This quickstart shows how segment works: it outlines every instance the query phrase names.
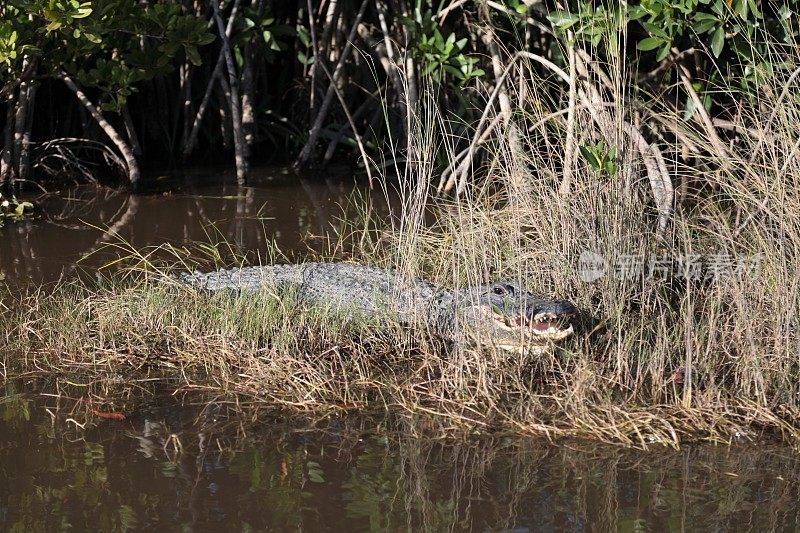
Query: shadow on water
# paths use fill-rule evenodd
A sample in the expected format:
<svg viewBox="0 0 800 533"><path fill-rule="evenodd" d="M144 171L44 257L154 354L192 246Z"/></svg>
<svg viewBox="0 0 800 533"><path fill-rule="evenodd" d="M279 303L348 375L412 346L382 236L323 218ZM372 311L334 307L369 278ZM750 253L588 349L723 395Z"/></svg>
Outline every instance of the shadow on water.
<svg viewBox="0 0 800 533"><path fill-rule="evenodd" d="M274 242L283 253L302 256L308 249L307 235L324 235L355 197L367 197L368 191L364 185L354 185L352 177L330 175L323 179L319 177L299 177L282 166L255 171L249 187L237 187L233 176L208 170L156 178L154 189L149 194L134 196L123 190L84 185L33 198L42 216L32 220L8 224L0 229L0 277L11 283L47 283L75 273L76 269L91 272L116 257L111 253L94 253L105 244L123 239L137 249L167 243L177 246L190 246L198 242L225 242L231 245L231 253L257 262ZM372 194L371 205L382 212L389 212L383 194Z"/></svg>
<svg viewBox="0 0 800 533"><path fill-rule="evenodd" d="M234 402L174 395L131 406L125 419L113 419L105 407L48 395L16 394L12 382L0 396L0 511L0 530L74 530L281 530L580 531L662 531L797 530L800 513L800 461L784 447L690 445L680 450L652 448L648 452L570 442L555 445L533 439L489 438L444 441L412 437L424 420L341 415L318 420L261 411Z"/></svg>

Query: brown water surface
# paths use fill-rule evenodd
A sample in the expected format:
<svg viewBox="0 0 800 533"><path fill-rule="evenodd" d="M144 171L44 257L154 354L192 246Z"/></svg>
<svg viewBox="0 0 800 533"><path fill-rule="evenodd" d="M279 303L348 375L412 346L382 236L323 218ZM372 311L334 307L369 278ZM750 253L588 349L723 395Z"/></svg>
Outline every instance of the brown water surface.
<svg viewBox="0 0 800 533"><path fill-rule="evenodd" d="M687 445L680 451L658 446L645 451L575 442L552 444L537 439L489 438L443 441L411 437L413 425L403 418L374 420L363 415L312 420L298 415L258 413L225 400L186 395L152 398L148 403L101 405L70 398L16 393L17 385L9 384L0 396L0 530L20 531L89 530L212 531L612 531L797 531L800 526L800 460L786 447ZM114 409L125 412L125 419L114 420L109 413Z"/></svg>
<svg viewBox="0 0 800 533"><path fill-rule="evenodd" d="M366 205L369 197L372 208L385 215L388 209L384 194L379 192L370 193L365 185L356 185L349 176L300 177L283 167L257 169L247 187L238 187L231 176L209 170L198 170L188 173L157 178L156 192L133 197L123 190L90 185L75 187L47 194L25 196L37 205L39 216L32 220L6 224L0 228L0 277L13 284L51 282L63 275L72 276L76 270L93 271L118 256L121 252L105 247L110 243L129 242L137 250L166 243L189 247L199 242L227 242L235 254L248 254L251 261L261 259L273 241L285 253L302 256L316 243L303 237L323 235L331 229L349 208L350 212Z"/></svg>
<svg viewBox="0 0 800 533"><path fill-rule="evenodd" d="M45 386L37 382L5 381L0 371L0 531L177 531L609 531L800 531L800 457L790 447L737 443L731 446L689 445L678 451L656 445L645 451L575 442L550 443L543 439L489 436L443 441L412 436L420 429L400 413L378 419L362 414L311 419L296 413L277 413L233 403L244 399L172 393L168 387L131 394L136 385L120 381L127 394L92 391L82 387ZM355 193L366 194L349 180L299 179L280 168L260 170L250 187L238 188L212 171L191 174L185 181L165 180L163 193L132 197L118 190L81 187L39 198L42 216L37 220L8 224L0 230L0 272L9 284L40 283L91 271L116 257L102 245L122 238L138 249L165 243L189 247L198 241L227 240L236 254L263 254L273 239L284 250L302 257L309 247L303 236L324 234ZM385 215L389 210L380 193L373 197L375 208Z"/></svg>

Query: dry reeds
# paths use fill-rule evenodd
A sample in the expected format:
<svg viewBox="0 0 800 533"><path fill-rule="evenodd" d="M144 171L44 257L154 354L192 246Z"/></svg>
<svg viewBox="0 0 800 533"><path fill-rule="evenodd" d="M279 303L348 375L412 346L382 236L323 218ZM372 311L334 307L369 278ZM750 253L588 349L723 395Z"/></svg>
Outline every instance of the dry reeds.
<svg viewBox="0 0 800 533"><path fill-rule="evenodd" d="M533 77L503 89L519 111L471 139L454 139L436 103L436 89L422 87L409 112L408 165L399 171L402 210L388 221L344 220L331 250L337 255L346 250L361 262L386 266L451 287L505 277L521 279L532 291L572 299L587 315L583 329L563 347L541 356L518 357L469 346L447 347L398 325L349 320L323 309L300 309L291 298L265 294L251 297L205 296L173 283L168 276L134 277L103 288L66 284L50 294L35 291L0 311L4 372L39 370L108 376L132 373L166 374L302 409L396 408L432 415L464 428L589 437L628 444L665 443L675 445L691 436L727 441L735 432L752 436L767 428L794 442L800 430L800 344L797 333L800 299L797 250L800 245L800 162L796 125L800 120L795 75L743 101L730 137L709 133L707 123L684 118L656 96L645 103L617 69L578 54L573 59L582 79L568 88L580 92L569 114L561 103L538 97L536 70L516 57L512 66ZM434 197L442 153L449 162L465 161L460 147L467 143L473 172L452 197ZM570 139L584 149L564 187L562 154L574 152L560 139ZM591 149L615 165L591 165ZM563 135L563 127L577 128L570 136Z"/></svg>

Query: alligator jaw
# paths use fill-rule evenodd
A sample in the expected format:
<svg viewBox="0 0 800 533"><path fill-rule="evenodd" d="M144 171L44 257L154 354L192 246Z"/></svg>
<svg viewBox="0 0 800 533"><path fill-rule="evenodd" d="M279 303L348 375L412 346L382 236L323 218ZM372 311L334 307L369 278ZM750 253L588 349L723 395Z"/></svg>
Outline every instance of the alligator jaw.
<svg viewBox="0 0 800 533"><path fill-rule="evenodd" d="M574 332L573 327L570 321L571 315L559 315L549 312L539 313L534 316L532 321L528 321L526 330L536 337L544 338L549 340L558 341L568 337Z"/></svg>
<svg viewBox="0 0 800 533"><path fill-rule="evenodd" d="M547 344L536 344L531 343L527 344L495 344L496 347L502 350L520 355L542 355L548 352L551 346Z"/></svg>
<svg viewBox="0 0 800 533"><path fill-rule="evenodd" d="M575 332L571 321L573 313L559 314L551 312L536 313L533 317L521 315L510 317L494 312L490 312L497 331L507 333L514 337L513 343L506 339L495 341L494 345L504 350L520 354L525 353L534 355L544 353L552 343L558 342L569 337Z"/></svg>
<svg viewBox="0 0 800 533"><path fill-rule="evenodd" d="M520 316L512 320L502 315L494 314L492 317L499 328L505 331L514 332L522 331L527 336L556 341L564 339L574 333L573 325L570 320L573 315L558 315L554 313L539 313L531 319Z"/></svg>

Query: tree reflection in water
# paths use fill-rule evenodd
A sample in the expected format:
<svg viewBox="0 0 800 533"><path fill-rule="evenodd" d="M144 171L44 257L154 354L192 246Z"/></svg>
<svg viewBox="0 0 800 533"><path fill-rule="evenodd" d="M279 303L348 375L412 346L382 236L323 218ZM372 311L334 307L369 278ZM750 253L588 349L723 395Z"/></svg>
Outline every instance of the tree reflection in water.
<svg viewBox="0 0 800 533"><path fill-rule="evenodd" d="M331 415L318 419L265 411L233 398L168 397L146 403L131 401L106 405L46 396L21 395L10 382L0 400L0 474L6 481L0 488L0 530L100 529L105 530L177 529L196 530L477 530L481 531L688 530L796 529L798 522L800 468L796 454L788 447L738 444L731 447L696 444L677 450L656 447L643 451L571 441L551 444L538 439L462 436L436 440L424 437L429 420L400 416L373 418L362 415ZM99 418L97 411L127 411L126 420Z"/></svg>

